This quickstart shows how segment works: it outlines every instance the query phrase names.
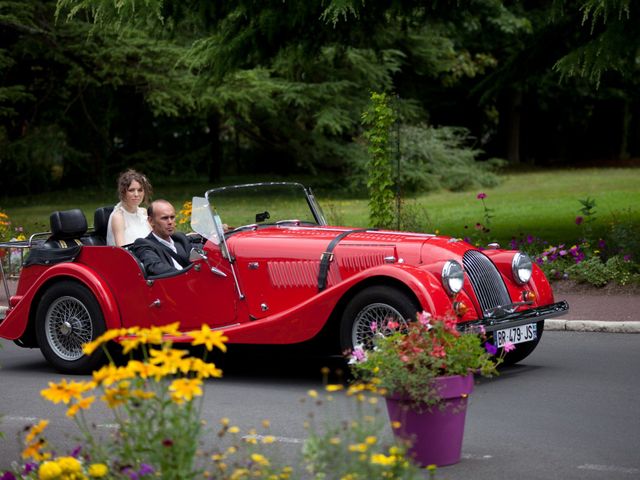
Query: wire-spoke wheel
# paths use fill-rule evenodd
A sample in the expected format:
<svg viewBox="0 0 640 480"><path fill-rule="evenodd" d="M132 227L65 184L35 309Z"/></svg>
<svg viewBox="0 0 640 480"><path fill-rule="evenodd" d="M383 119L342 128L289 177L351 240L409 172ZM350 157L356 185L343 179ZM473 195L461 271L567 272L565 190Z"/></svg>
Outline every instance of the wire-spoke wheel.
<svg viewBox="0 0 640 480"><path fill-rule="evenodd" d="M340 345L343 352L351 351L354 347L359 345L365 348L372 348L374 335L378 334L387 335L395 331L406 329L408 323L415 320L418 309L416 302L405 293L397 288L381 286L368 287L354 296L343 312L340 330Z"/></svg>
<svg viewBox="0 0 640 480"><path fill-rule="evenodd" d="M45 331L47 342L55 354L64 360L73 361L83 356L82 345L92 340L92 323L90 315L84 304L74 297L65 296L55 300L50 306L45 316Z"/></svg>
<svg viewBox="0 0 640 480"><path fill-rule="evenodd" d="M82 345L94 339L105 331L105 326L101 310L94 296L86 287L74 282L64 281L54 285L45 292L38 306L37 315L36 333L41 350L46 359L57 369L66 373L88 373L104 359L101 350L87 357L82 350Z"/></svg>
<svg viewBox="0 0 640 480"><path fill-rule="evenodd" d="M352 331L352 345L361 345L365 348L373 348L372 341L375 334L387 335L399 330L406 330L408 322L396 308L384 303L375 303L367 306L359 312L354 321Z"/></svg>

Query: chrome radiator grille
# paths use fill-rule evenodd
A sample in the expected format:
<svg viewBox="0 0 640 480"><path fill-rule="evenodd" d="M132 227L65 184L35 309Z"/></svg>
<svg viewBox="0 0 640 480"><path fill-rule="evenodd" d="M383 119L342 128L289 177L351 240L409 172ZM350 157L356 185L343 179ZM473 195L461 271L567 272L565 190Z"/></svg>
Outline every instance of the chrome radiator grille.
<svg viewBox="0 0 640 480"><path fill-rule="evenodd" d="M504 283L496 267L485 255L478 251L470 250L465 253L463 257L463 266L470 280L477 298L484 313L494 307L506 305L512 303Z"/></svg>

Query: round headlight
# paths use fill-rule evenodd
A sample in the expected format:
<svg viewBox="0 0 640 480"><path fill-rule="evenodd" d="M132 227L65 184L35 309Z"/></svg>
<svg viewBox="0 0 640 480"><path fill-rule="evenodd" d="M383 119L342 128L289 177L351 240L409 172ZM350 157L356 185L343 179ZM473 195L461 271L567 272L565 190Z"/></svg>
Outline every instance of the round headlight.
<svg viewBox="0 0 640 480"><path fill-rule="evenodd" d="M456 260L449 260L443 265L442 276L442 281L445 288L449 294L457 294L462 289L464 281L464 273L463 268Z"/></svg>
<svg viewBox="0 0 640 480"><path fill-rule="evenodd" d="M533 266L530 257L524 253L519 252L514 255L512 262L512 268L513 276L515 280L518 284L526 284L530 280L532 273Z"/></svg>

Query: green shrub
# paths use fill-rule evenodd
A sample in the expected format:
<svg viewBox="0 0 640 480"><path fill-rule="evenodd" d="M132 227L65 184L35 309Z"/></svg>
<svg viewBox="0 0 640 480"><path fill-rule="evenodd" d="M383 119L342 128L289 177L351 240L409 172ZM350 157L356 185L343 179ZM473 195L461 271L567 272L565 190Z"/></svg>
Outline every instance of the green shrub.
<svg viewBox="0 0 640 480"><path fill-rule="evenodd" d="M403 125L400 129L400 140L399 144L400 166L399 178L401 190L406 193L432 191L440 189L459 191L482 187L492 187L498 185L500 181L499 177L495 172L497 168L503 165L503 161L496 159L480 162L478 158L482 152L478 149L471 147L472 140L465 128L448 126L437 127L422 125ZM352 163L352 188L357 191L364 187L368 173L367 165L360 160L354 159ZM394 148L392 152L392 169L397 170L397 153Z"/></svg>
<svg viewBox="0 0 640 480"><path fill-rule="evenodd" d="M610 282L614 282L623 285L627 285L631 283L640 281L640 275L638 272L638 265L618 255L610 258L605 262L599 256L594 256L567 268L566 271L570 278L582 283L588 283L598 287L602 287Z"/></svg>
<svg viewBox="0 0 640 480"><path fill-rule="evenodd" d="M601 287L607 284L612 278L609 271L606 266L599 257L593 256L579 263L566 268L566 272L570 278L582 283L588 283L597 287Z"/></svg>

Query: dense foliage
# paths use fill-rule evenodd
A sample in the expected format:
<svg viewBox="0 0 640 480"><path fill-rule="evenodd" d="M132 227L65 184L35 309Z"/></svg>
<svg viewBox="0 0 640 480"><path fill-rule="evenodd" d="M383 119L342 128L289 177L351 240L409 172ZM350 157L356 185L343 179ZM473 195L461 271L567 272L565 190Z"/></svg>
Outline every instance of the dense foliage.
<svg viewBox="0 0 640 480"><path fill-rule="evenodd" d="M365 155L360 117L367 107L371 90L397 94L397 116L406 128L434 128L444 125L465 128L463 148L477 153L476 159L499 157L514 162L546 163L633 157L639 153L638 126L638 29L628 28L638 22L640 5L629 0L548 0L543 2L486 0L472 2L434 1L362 2L353 0L297 2L236 0L223 2L160 0L35 0L28 2L1 0L0 5L0 119L0 175L13 181L3 183L5 193L33 192L86 184L111 184L116 173L129 165L161 177L217 178L234 173L321 173L343 179ZM408 179L407 188L445 187L429 172L430 183ZM424 148L418 140L406 147L400 144L400 155L417 159L425 153L407 154L409 147Z"/></svg>

